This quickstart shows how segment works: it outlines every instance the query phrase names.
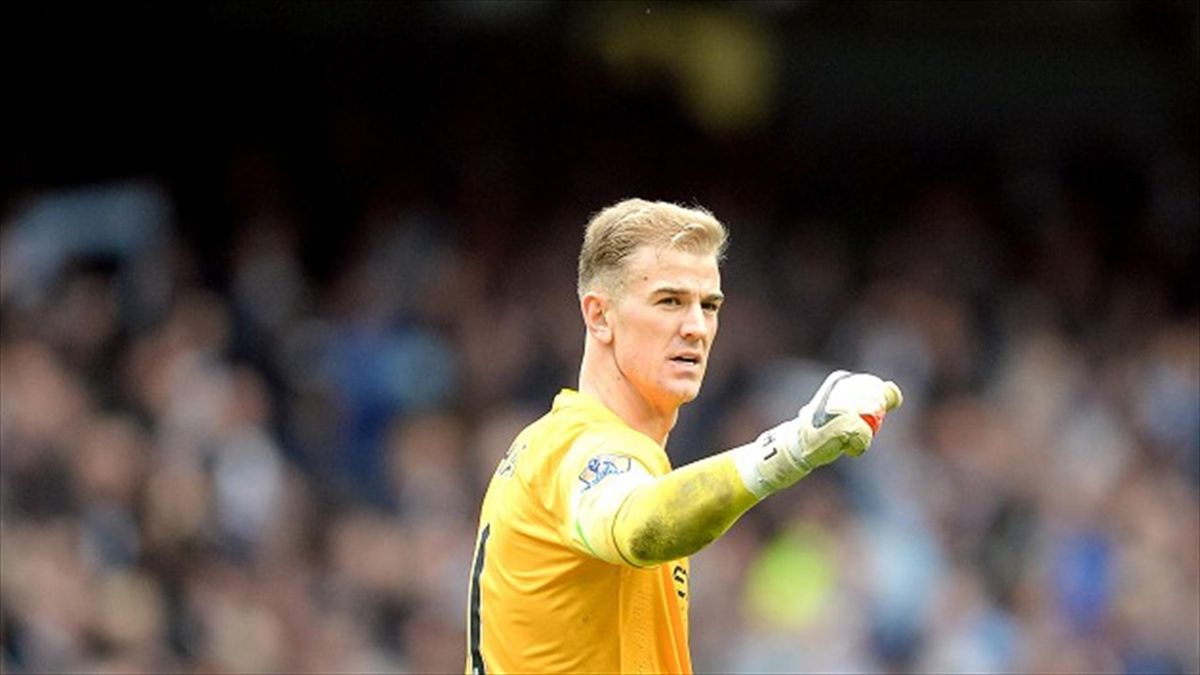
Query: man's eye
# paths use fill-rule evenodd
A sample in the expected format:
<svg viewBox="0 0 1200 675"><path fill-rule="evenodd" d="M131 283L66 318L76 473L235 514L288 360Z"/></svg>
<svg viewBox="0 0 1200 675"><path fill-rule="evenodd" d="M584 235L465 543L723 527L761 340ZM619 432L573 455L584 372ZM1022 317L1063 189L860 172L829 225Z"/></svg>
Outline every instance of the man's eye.
<svg viewBox="0 0 1200 675"><path fill-rule="evenodd" d="M702 303L702 307L705 311L715 313L719 310L720 306L716 303L710 302L705 302L707 303Z"/></svg>
<svg viewBox="0 0 1200 675"><path fill-rule="evenodd" d="M663 305L674 306L678 306L681 304L678 298L669 296L663 298L659 300L658 304Z"/></svg>

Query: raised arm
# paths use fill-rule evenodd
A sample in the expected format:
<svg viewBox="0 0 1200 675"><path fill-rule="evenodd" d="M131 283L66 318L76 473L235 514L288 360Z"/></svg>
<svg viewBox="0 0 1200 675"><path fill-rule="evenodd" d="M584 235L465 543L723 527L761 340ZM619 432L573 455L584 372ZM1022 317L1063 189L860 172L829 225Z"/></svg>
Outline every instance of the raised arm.
<svg viewBox="0 0 1200 675"><path fill-rule="evenodd" d="M575 530L585 549L595 556L612 562L644 567L694 554L725 532L744 512L768 495L792 485L818 467L830 463L845 453L858 456L868 448L886 413L902 404L902 394L896 385L871 375L836 371L827 378L813 398L795 417L761 434L755 442L725 451L655 478L634 462L610 481L579 492L574 503Z"/></svg>

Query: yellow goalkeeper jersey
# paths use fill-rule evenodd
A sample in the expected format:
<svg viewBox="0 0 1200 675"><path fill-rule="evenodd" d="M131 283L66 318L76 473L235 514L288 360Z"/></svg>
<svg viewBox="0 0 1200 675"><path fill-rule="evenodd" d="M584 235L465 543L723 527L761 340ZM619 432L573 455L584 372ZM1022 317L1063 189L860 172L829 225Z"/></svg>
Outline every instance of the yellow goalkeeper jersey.
<svg viewBox="0 0 1200 675"><path fill-rule="evenodd" d="M551 412L524 429L517 437L493 474L483 502L468 594L467 673L690 673L692 668L688 648L688 563L686 558L645 569L602 561L590 553L569 513L573 491L590 486L635 460L655 477L672 470L666 453L656 442L634 430L592 396L565 389L555 398Z"/></svg>

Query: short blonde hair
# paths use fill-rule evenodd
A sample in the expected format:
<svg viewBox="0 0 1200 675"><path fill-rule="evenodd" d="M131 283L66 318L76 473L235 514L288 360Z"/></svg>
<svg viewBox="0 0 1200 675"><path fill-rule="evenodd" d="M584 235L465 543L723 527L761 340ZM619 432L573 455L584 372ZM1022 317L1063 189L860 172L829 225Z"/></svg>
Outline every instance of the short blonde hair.
<svg viewBox="0 0 1200 675"><path fill-rule="evenodd" d="M594 215L587 226L578 262L578 292L581 297L598 284L611 292L616 292L620 289L627 260L640 246L649 245L659 249L671 249L700 254L712 253L720 261L726 248L728 236L726 228L707 210L699 206L686 207L670 202L632 198L613 204Z"/></svg>

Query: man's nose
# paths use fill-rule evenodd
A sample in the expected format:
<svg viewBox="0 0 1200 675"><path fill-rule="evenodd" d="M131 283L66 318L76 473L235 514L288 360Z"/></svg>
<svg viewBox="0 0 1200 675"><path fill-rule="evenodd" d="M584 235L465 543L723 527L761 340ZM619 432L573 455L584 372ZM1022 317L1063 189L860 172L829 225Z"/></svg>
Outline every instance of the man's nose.
<svg viewBox="0 0 1200 675"><path fill-rule="evenodd" d="M690 341L698 340L707 336L708 330L708 325L705 320L704 311L699 303L695 303L688 306L684 316L680 328L680 333L683 338Z"/></svg>

